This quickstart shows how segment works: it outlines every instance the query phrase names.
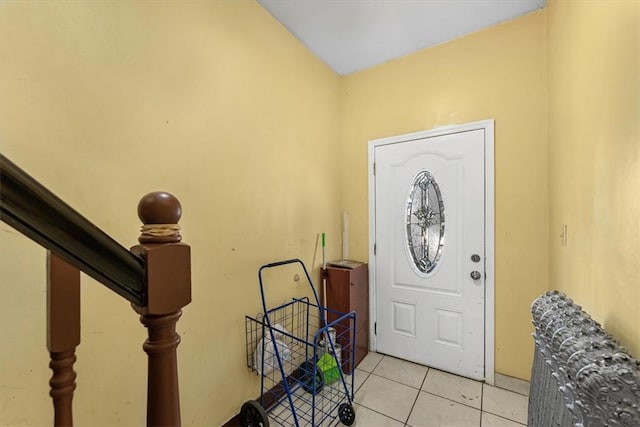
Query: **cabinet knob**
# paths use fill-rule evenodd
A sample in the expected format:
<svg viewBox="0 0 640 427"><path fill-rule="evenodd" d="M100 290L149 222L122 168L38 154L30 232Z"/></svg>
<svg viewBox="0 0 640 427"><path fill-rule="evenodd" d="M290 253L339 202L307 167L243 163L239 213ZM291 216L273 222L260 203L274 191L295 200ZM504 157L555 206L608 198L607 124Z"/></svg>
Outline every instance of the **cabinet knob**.
<svg viewBox="0 0 640 427"><path fill-rule="evenodd" d="M352 286L355 286L355 283L354 282L350 282L351 287Z"/></svg>

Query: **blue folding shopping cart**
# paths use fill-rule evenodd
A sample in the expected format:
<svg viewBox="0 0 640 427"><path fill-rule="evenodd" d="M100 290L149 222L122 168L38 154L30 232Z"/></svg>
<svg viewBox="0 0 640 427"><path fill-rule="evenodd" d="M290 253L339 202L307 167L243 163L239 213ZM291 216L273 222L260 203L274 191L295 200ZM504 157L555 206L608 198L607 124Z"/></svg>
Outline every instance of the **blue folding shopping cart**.
<svg viewBox="0 0 640 427"><path fill-rule="evenodd" d="M296 426L330 426L338 417L344 425L351 426L355 420L355 413L353 409L354 375L346 375L344 367L355 365L355 334L356 316L355 312L345 314L336 312L320 305L317 293L305 265L298 258L269 264L260 267L258 275L263 308L264 312L255 317L246 316L247 366L261 377L261 391L259 399L244 402L240 414L242 425L267 427L271 425ZM264 273L268 270L289 265L301 269L312 291L314 302L307 296L295 297L289 302L268 310L265 294Z"/></svg>

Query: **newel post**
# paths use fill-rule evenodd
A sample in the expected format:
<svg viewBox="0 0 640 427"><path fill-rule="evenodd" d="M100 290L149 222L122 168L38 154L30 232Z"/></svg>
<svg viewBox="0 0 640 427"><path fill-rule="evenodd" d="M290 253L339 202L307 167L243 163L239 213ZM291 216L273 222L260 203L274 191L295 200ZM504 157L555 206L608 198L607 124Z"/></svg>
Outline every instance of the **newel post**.
<svg viewBox="0 0 640 427"><path fill-rule="evenodd" d="M147 304L143 307L133 305L134 310L141 315L140 320L148 330L148 338L142 347L148 355L147 426L181 426L177 365L177 347L181 338L176 332L176 324L182 313L181 309L191 302L190 247L181 242L180 228L178 224L182 212L180 203L172 194L161 192L152 192L143 197L138 204L138 215L143 224L139 239L140 245L133 247L131 251L145 259L147 295Z"/></svg>

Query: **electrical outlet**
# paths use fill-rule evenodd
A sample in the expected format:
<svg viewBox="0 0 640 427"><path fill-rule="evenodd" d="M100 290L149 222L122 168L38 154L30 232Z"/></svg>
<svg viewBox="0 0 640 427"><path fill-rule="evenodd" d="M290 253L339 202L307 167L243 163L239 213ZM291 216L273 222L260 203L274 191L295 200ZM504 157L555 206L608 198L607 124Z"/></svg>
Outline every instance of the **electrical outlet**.
<svg viewBox="0 0 640 427"><path fill-rule="evenodd" d="M563 223L560 236L561 241L561 245L564 247L567 247L568 235L567 233L568 229L567 225Z"/></svg>

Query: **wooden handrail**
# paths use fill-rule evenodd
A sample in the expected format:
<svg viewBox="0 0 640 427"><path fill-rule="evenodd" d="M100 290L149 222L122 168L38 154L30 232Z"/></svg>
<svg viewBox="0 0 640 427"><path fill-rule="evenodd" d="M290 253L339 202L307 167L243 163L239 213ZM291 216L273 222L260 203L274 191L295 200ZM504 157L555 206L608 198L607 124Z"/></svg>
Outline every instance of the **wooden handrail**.
<svg viewBox="0 0 640 427"><path fill-rule="evenodd" d="M76 359L75 350L80 341L80 271L84 272L131 302L149 334L142 348L148 354L147 415L147 426L181 426L177 362L177 348L181 338L176 332L176 324L182 313L182 308L191 302L191 289L190 247L182 242L178 222L182 213L180 203L173 195L163 192L152 192L143 197L138 204L138 215L143 224L138 240L140 244L128 251L0 153L0 219L49 250L48 263L48 343L53 373L50 383L54 407L54 427L72 427L72 403L76 374L73 368Z"/></svg>
<svg viewBox="0 0 640 427"><path fill-rule="evenodd" d="M0 153L0 219L44 247L54 252L61 258L136 305L144 307L147 303L144 260L139 256L134 255L93 224Z"/></svg>

